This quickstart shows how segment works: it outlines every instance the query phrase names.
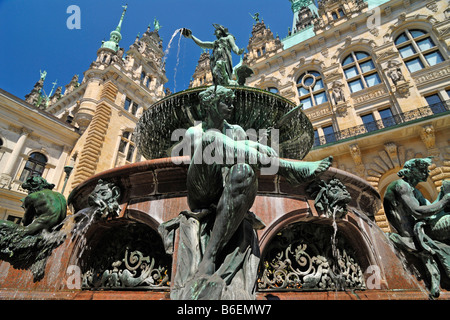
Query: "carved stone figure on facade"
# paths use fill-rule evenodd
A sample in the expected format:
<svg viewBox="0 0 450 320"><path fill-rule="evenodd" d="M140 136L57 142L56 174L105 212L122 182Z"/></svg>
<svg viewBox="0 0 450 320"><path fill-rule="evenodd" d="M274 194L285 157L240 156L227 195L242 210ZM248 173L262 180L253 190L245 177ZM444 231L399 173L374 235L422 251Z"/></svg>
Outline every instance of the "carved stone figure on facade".
<svg viewBox="0 0 450 320"><path fill-rule="evenodd" d="M336 112L338 116L345 116L347 112L347 106L344 92L342 88L344 85L339 81L334 81L332 85L331 91L331 95L334 106L335 112Z"/></svg>
<svg viewBox="0 0 450 320"><path fill-rule="evenodd" d="M388 70L387 69L387 74L394 84L395 85L397 85L400 81L404 81L405 79L401 70L400 65L401 64L396 64L391 61L389 61L387 66Z"/></svg>
<svg viewBox="0 0 450 320"><path fill-rule="evenodd" d="M69 94L70 93L75 89L80 86L80 83L78 82L79 78L78 74L74 75L69 83L65 87L65 95Z"/></svg>
<svg viewBox="0 0 450 320"><path fill-rule="evenodd" d="M387 189L384 200L384 208L389 221L397 232L388 235L397 248L411 255L422 262L428 276L430 295L437 298L440 294L441 276L441 269L450 278L450 181L444 181L438 197L433 203L424 198L420 191L416 187L418 183L426 181L429 175L429 167L432 163L432 158L411 159L404 164L404 168L397 173L402 179L392 182Z"/></svg>
<svg viewBox="0 0 450 320"><path fill-rule="evenodd" d="M62 87L57 87L57 88L52 96L51 95L50 101L50 105L54 104L55 103L60 99L63 97L62 92Z"/></svg>
<svg viewBox="0 0 450 320"><path fill-rule="evenodd" d="M42 100L42 91L45 79L47 73L46 71L42 72L40 70L40 78L35 84L31 92L25 96L25 101L33 105L38 106Z"/></svg>
<svg viewBox="0 0 450 320"><path fill-rule="evenodd" d="M213 76L214 85L221 85L225 86L230 85L236 85L240 82L245 82L245 80L241 80L237 82L233 79L233 73L232 52L238 55L244 54L245 49L241 49L236 45L235 38L224 26L217 24L213 24L215 31L215 35L217 39L211 42L204 42L194 36L193 35L191 30L185 28L181 31L184 37L191 39L203 49L212 49L211 62L211 69Z"/></svg>
<svg viewBox="0 0 450 320"><path fill-rule="evenodd" d="M7 261L15 267L22 269L30 269L34 276L34 280L37 281L43 277L47 258L52 252L52 250L61 244L65 238L64 234L60 234L56 229L62 222L66 216L67 209L66 205L66 201L63 195L57 192L52 191L54 185L49 183L43 178L39 176L31 176L26 182L22 184L22 188L28 191L28 195L23 201L23 207L25 211L21 226L10 221L6 221L0 220L0 259Z"/></svg>
<svg viewBox="0 0 450 320"><path fill-rule="evenodd" d="M332 87L332 97L335 105L337 105L340 103L345 102L345 98L344 93L342 87L343 86L340 82L336 81L334 81Z"/></svg>
<svg viewBox="0 0 450 320"><path fill-rule="evenodd" d="M194 127L188 129L182 143L187 143L192 155L187 177L188 203L191 211L186 211L175 219L161 225L160 230L167 242L166 247L171 252L174 230L179 227L183 236L178 247L178 262L176 278L171 295L172 299L253 299L254 294L259 252L256 230L264 227L263 223L249 210L252 206L258 189L256 172L261 169L261 165L267 157L277 158L279 162L278 173L295 185L312 180L331 166L332 156L316 162L289 161L279 158L273 148L246 139L246 132L238 125L232 125L228 123L234 108L232 103L234 96L233 90L220 86L211 86L200 94L201 103L207 111L206 119ZM197 160L210 145L219 146L215 151L218 158L198 162ZM245 162L236 161L239 154L244 155ZM231 153L234 161L228 161Z"/></svg>

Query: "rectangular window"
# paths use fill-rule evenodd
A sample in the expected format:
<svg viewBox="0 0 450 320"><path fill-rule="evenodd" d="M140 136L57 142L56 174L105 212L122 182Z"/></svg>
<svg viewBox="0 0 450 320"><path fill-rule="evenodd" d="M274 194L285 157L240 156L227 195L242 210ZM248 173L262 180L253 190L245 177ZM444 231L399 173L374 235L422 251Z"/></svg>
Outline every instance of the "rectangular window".
<svg viewBox="0 0 450 320"><path fill-rule="evenodd" d="M313 146L316 147L314 146L319 146L320 144L320 139L318 133L318 131L316 130L314 130L314 142Z"/></svg>
<svg viewBox="0 0 450 320"><path fill-rule="evenodd" d="M129 163L130 162L133 160L133 156L135 148L133 144L132 146L130 143L126 159Z"/></svg>
<svg viewBox="0 0 450 320"><path fill-rule="evenodd" d="M368 115L361 116L364 126L367 132L371 132L377 130L378 130L373 114L366 114Z"/></svg>
<svg viewBox="0 0 450 320"><path fill-rule="evenodd" d="M125 140L121 140L120 143L119 148L119 152L124 153L126 148L127 142Z"/></svg>
<svg viewBox="0 0 450 320"><path fill-rule="evenodd" d="M378 74L376 73L373 74L365 77L366 82L368 87L371 87L376 85L380 83L381 83L381 81Z"/></svg>
<svg viewBox="0 0 450 320"><path fill-rule="evenodd" d="M138 107L139 108L138 104L134 102L132 105L131 112L134 116L135 115L137 114Z"/></svg>
<svg viewBox="0 0 450 320"><path fill-rule="evenodd" d="M426 38L426 39L419 41L417 41L417 44L420 50L421 51L425 51L434 47L435 47L435 45L431 39L432 38Z"/></svg>
<svg viewBox="0 0 450 320"><path fill-rule="evenodd" d="M300 104L301 103L303 104L303 108L304 110L309 108L313 106L312 102L311 97L308 97L308 98L300 100Z"/></svg>
<svg viewBox="0 0 450 320"><path fill-rule="evenodd" d="M361 71L364 73L372 70L375 69L375 66L372 60L370 60L366 62L360 64Z"/></svg>
<svg viewBox="0 0 450 320"><path fill-rule="evenodd" d="M328 126L323 128L324 135L326 142L327 143L337 142L336 138L334 130L332 126Z"/></svg>
<svg viewBox="0 0 450 320"><path fill-rule="evenodd" d="M8 215L7 217L7 221L10 221L16 224L20 224L22 220L22 218L21 217L17 217L12 215Z"/></svg>
<svg viewBox="0 0 450 320"><path fill-rule="evenodd" d="M437 51L427 54L423 55L425 56L425 58L430 66L433 66L444 61L443 57L440 53L439 51Z"/></svg>
<svg viewBox="0 0 450 320"><path fill-rule="evenodd" d="M321 92L323 93L315 94L314 97L316 101L316 105L317 105L327 102L326 92L325 94L325 92Z"/></svg>
<svg viewBox="0 0 450 320"><path fill-rule="evenodd" d="M405 62L405 63L407 67L411 73L418 71L424 68L424 66L422 62L419 58L417 58L410 60Z"/></svg>
<svg viewBox="0 0 450 320"><path fill-rule="evenodd" d="M363 85L361 80L359 79L348 83L351 91L352 93L357 92L363 89Z"/></svg>
<svg viewBox="0 0 450 320"><path fill-rule="evenodd" d="M425 98L430 108L434 114L436 114L447 111L446 110L446 109L443 102L438 94L434 94L426 97Z"/></svg>
<svg viewBox="0 0 450 320"><path fill-rule="evenodd" d="M358 75L359 74L356 67L351 67L351 68L344 70L347 80L348 79L352 78Z"/></svg>
<svg viewBox="0 0 450 320"><path fill-rule="evenodd" d="M393 116L392 112L390 108L388 108L386 109L380 110L379 113L384 127L389 127L397 124Z"/></svg>
<svg viewBox="0 0 450 320"><path fill-rule="evenodd" d="M401 53L402 58L407 58L415 54L416 52L412 45L409 45L399 49L400 55Z"/></svg>
<svg viewBox="0 0 450 320"><path fill-rule="evenodd" d="M439 95L437 94L432 94L434 95L430 95L426 97L425 98L428 104L428 105L432 105L441 103L442 101Z"/></svg>
<svg viewBox="0 0 450 320"><path fill-rule="evenodd" d="M127 112L129 110L130 106L132 103L131 99L127 98L126 98L124 106L124 108Z"/></svg>
<svg viewBox="0 0 450 320"><path fill-rule="evenodd" d="M302 86L300 86L298 92L299 90L299 95L302 96L306 95L310 93L308 89L306 89Z"/></svg>

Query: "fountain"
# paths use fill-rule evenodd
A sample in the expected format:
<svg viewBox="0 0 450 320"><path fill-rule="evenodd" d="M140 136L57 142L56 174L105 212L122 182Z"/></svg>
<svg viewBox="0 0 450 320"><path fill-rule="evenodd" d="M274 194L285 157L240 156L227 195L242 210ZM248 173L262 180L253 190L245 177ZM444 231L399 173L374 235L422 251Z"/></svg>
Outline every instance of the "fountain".
<svg viewBox="0 0 450 320"><path fill-rule="evenodd" d="M203 47L214 48L212 66L215 84L208 88L196 88L176 93L157 102L144 113L136 127L135 138L140 151L148 160L99 173L78 185L69 196L68 203L75 214L61 219L45 228L37 235L44 239L54 239L46 249L45 262L30 270L35 258L22 265L14 263L15 256L3 243L0 267L0 299L176 299L191 300L216 299L429 299L427 280L414 274L404 260L402 253L375 223L375 214L381 206L380 197L376 190L361 178L330 166L331 158L312 163L301 161L313 145L313 130L310 122L299 106L273 93L244 86L246 78L252 71L244 65L234 75L229 68L231 52L241 53L227 29L215 24L217 42L204 42L194 37L189 29L179 29L181 33ZM11 227L0 224L0 232L7 235ZM200 149L204 157L202 162L194 162ZM446 291L442 289L441 298L449 298ZM274 164L275 171L266 170Z"/></svg>

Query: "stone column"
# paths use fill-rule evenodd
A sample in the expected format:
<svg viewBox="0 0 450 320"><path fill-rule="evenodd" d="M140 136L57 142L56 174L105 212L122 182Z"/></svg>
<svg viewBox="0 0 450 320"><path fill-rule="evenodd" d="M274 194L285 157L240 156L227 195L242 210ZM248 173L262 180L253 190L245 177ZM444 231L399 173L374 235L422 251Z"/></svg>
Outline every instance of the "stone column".
<svg viewBox="0 0 450 320"><path fill-rule="evenodd" d="M13 172L16 166L19 159L19 155L20 155L22 151L27 138L31 133L32 131L26 128L22 128L20 132L20 136L9 157L1 176L4 183L7 178L8 180L8 186L11 181L13 177Z"/></svg>

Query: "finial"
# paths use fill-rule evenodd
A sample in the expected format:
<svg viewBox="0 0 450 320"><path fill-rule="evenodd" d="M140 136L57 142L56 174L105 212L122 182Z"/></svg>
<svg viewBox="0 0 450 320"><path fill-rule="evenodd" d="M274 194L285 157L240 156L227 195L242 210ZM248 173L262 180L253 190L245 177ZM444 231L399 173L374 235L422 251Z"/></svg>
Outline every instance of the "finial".
<svg viewBox="0 0 450 320"><path fill-rule="evenodd" d="M116 31L120 32L121 30L122 23L124 18L125 12L126 14L127 6L129 5L125 4L127 5L121 7L125 8L124 9L120 20L118 25L116 29Z"/></svg>

